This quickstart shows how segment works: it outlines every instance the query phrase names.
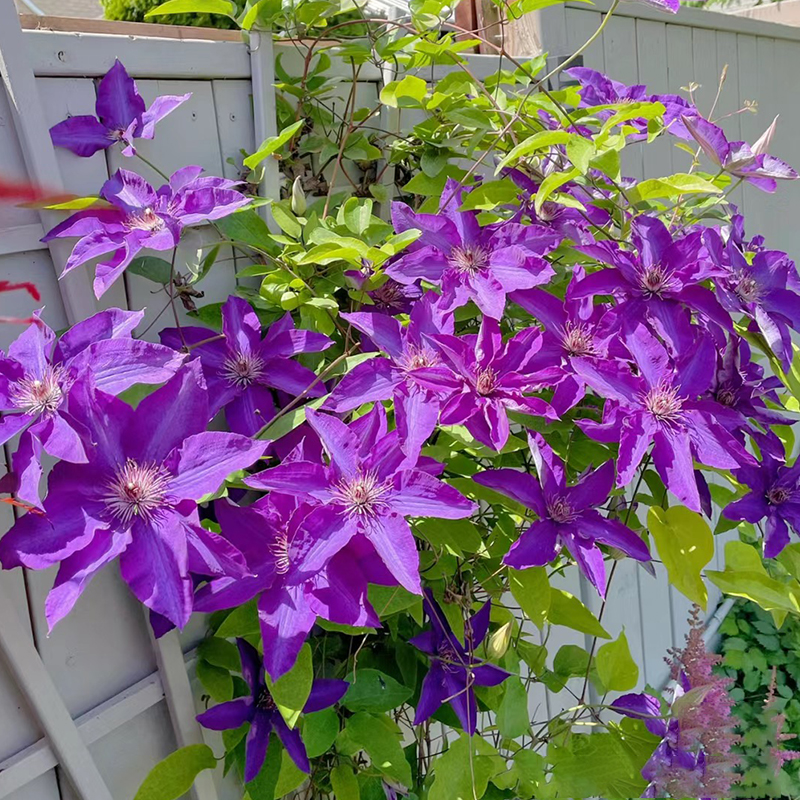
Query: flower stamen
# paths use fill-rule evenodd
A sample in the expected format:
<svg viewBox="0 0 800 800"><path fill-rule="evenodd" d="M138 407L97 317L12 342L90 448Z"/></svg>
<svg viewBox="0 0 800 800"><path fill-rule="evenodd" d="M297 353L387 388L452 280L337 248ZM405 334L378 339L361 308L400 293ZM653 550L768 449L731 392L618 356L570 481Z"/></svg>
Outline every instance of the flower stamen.
<svg viewBox="0 0 800 800"><path fill-rule="evenodd" d="M386 497L391 487L386 483L379 483L376 473L370 471L361 474L350 480L344 480L337 484L334 494L335 500L345 506L348 517L373 518L383 509L387 508Z"/></svg>
<svg viewBox="0 0 800 800"><path fill-rule="evenodd" d="M264 367L264 360L255 354L239 352L229 357L223 364L223 376L228 382L244 389L255 382L263 375Z"/></svg>
<svg viewBox="0 0 800 800"><path fill-rule="evenodd" d="M457 247L452 250L448 259L451 266L458 272L474 275L487 266L489 263L490 252L485 248L477 245L466 245L461 247Z"/></svg>
<svg viewBox="0 0 800 800"><path fill-rule="evenodd" d="M134 517L139 517L145 521L151 520L154 514L159 508L168 505L167 490L171 476L163 466L155 464L141 464L129 458L124 465L107 484L107 492L102 498L110 512L124 524L130 523Z"/></svg>
<svg viewBox="0 0 800 800"><path fill-rule="evenodd" d="M63 400L65 391L63 385L66 376L63 367L59 365L53 366L48 365L40 379L27 375L11 387L10 392L12 403L26 414L34 415L55 413Z"/></svg>

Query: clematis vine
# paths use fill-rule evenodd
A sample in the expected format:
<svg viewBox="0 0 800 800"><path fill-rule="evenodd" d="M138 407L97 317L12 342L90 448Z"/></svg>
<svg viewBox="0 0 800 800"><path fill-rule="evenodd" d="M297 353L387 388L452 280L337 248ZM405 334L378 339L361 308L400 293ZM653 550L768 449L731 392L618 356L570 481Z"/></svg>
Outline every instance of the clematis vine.
<svg viewBox="0 0 800 800"><path fill-rule="evenodd" d="M222 535L244 554L251 576L224 576L215 578L198 590L195 601L195 611L206 612L235 607L258 596L258 611L263 641L271 643L264 651L264 667L273 682L292 669L301 648L318 617L341 625L380 627L380 619L367 598L368 584L394 585L395 581L364 536L356 535L320 569L312 562L316 558L318 533L307 521L315 505L273 492L249 507L239 507L225 500L217 501L215 508Z"/></svg>
<svg viewBox="0 0 800 800"><path fill-rule="evenodd" d="M652 460L661 478L672 493L694 511L701 511L701 501L694 473L694 458L708 466L727 470L754 463L754 459L716 419L717 404L704 398L715 372L715 351L709 337L700 336L683 358L673 361L665 348L641 322L624 339L639 374L622 361L579 358L573 360L574 370L601 396L619 404L604 425L585 420L578 423L587 434L601 441L619 441L617 486L628 485L652 442Z"/></svg>
<svg viewBox="0 0 800 800"><path fill-rule="evenodd" d="M477 704L473 686L497 686L509 677L509 673L494 665L482 662L474 653L487 637L492 601L487 601L478 612L465 621L465 641L461 642L453 632L442 610L430 592L426 592L423 605L431 627L411 639L409 643L430 657L430 668L424 679L413 723L417 725L427 720L445 703L449 703L456 714L465 732L470 735L475 734L477 722Z"/></svg>
<svg viewBox="0 0 800 800"><path fill-rule="evenodd" d="M156 124L191 97L191 93L180 96L158 96L147 109L134 80L130 77L121 62L117 59L109 71L97 85L96 117L89 115L71 116L51 128L50 133L54 145L68 149L79 156L88 157L99 151L107 149L118 143L123 144L122 153L126 156L135 156L134 138L153 139Z"/></svg>
<svg viewBox="0 0 800 800"><path fill-rule="evenodd" d="M637 252L622 250L616 243L605 241L577 246L578 251L612 267L591 273L572 289L573 299L611 294L619 300L615 310L620 330L627 331L641 319L647 319L675 353L685 353L692 340L689 311L694 311L705 321L713 322L726 329L732 328L730 317L712 291L701 284L721 272L704 251L701 232L695 231L675 240L664 224L655 217L639 216L631 224L631 238Z"/></svg>
<svg viewBox="0 0 800 800"><path fill-rule="evenodd" d="M442 380L440 374L421 369L417 374L417 380L432 390L452 389L442 406L439 420L442 425L462 425L482 444L497 451L502 450L508 440L510 429L507 412L512 411L554 419L556 415L552 407L541 398L531 396L533 392L561 378L563 373L557 364L537 365L534 360L542 345L541 332L536 328L525 329L503 343L499 323L491 317L485 316L478 335L453 336L441 335L433 337L444 359L457 378L454 389L452 379Z"/></svg>
<svg viewBox="0 0 800 800"><path fill-rule="evenodd" d="M345 376L330 395L323 408L338 413L350 411L365 403L393 399L396 425L405 452L412 458L418 456L423 444L433 432L438 421L441 397L457 387L457 382L444 364L433 336L444 334L452 335L454 329L452 315L443 311L436 303L436 295L429 293L414 305L408 326L404 326L396 319L375 313L361 312L342 314L343 318L389 356L373 358L358 365ZM417 374L423 375L421 381L416 378ZM438 388L429 388L433 382Z"/></svg>
<svg viewBox="0 0 800 800"><path fill-rule="evenodd" d="M135 410L119 399L96 389L88 375L72 388L70 412L83 431L84 463L58 462L51 475L43 514L26 513L0 541L0 561L5 569L21 566L39 570L59 564L58 576L45 604L50 629L71 610L87 585L99 570L119 557L122 576L140 602L179 627L184 627L192 612L192 573L209 576L248 573L244 558L228 541L198 524L197 501L217 490L229 473L248 467L261 456L267 445L240 435L205 431L209 418L206 390L198 364L189 364L160 388L145 398Z"/></svg>
<svg viewBox="0 0 800 800"><path fill-rule="evenodd" d="M271 389L282 390L294 396L320 397L325 393L324 386L312 371L290 359L297 354L323 351L333 343L323 334L296 328L289 313L267 329L263 337L261 322L252 307L242 298L231 296L222 306L222 336L212 330L200 327L168 328L160 333L162 343L178 350L187 345L200 360L208 389L212 416L224 407L227 421L232 431L252 437L273 418L276 412Z"/></svg>
<svg viewBox="0 0 800 800"><path fill-rule="evenodd" d="M95 269L94 292L99 299L116 280L139 252L145 248L160 251L176 248L184 228L225 217L250 202L248 198L232 188L236 183L226 179L201 176L202 167L192 166L180 169L171 176L168 184L156 190L137 174L127 170L118 170L103 186L99 195L113 207L79 211L50 231L42 240L80 237L64 267L62 277L77 267L93 259L111 254L109 259L98 263Z"/></svg>
<svg viewBox="0 0 800 800"><path fill-rule="evenodd" d="M75 325L60 338L40 318L41 312L35 312L35 320L9 347L7 356L0 354L0 441L3 445L17 434L23 433L11 460L18 499L41 509L39 486L42 473L41 456L43 451L56 458L73 463L85 463L87 458L83 427L70 412L69 399L71 389L76 380L90 373L95 385L104 392L116 395L138 383L157 384L168 380L182 365L183 357L160 345L132 339L131 334L145 313L111 309L99 313Z"/></svg>
<svg viewBox="0 0 800 800"><path fill-rule="evenodd" d="M619 520L603 516L597 509L606 504L614 484L614 463L609 461L582 477L573 485L568 485L564 465L539 434L531 434L529 444L538 475L538 480L531 475L512 469L500 469L483 472L473 476L476 482L512 498L535 512L539 519L525 530L504 557L504 563L519 570L546 565L554 560L562 546L568 550L602 598L606 593L606 576L603 553L597 544L612 546L638 561L649 561L650 554L643 540Z"/></svg>
<svg viewBox="0 0 800 800"><path fill-rule="evenodd" d="M308 757L299 731L287 725L268 687L258 653L254 647L243 639L236 639L242 666L242 674L249 690L249 695L217 705L197 717L199 724L208 729L217 731L234 730L249 722L246 742L244 779L248 783L256 778L264 763L271 735L275 733L298 768L306 773L310 772ZM310 695L303 709L303 713L310 713L328 708L336 704L346 693L348 685L345 681L330 679L318 679L312 686Z"/></svg>
<svg viewBox="0 0 800 800"><path fill-rule="evenodd" d="M772 135L768 128L763 138L751 148L747 143L740 141L730 142L721 128L699 116L693 117L683 116L682 120L690 135L695 139L706 156L721 170L741 179L766 192L771 193L776 192L778 180L795 180L800 177L794 169L780 159L765 152L768 141ZM775 122L770 126L774 129Z"/></svg>
<svg viewBox="0 0 800 800"><path fill-rule="evenodd" d="M543 289L532 289L513 293L509 298L519 305L545 327L541 348L533 363L560 364L563 376L556 386L550 403L559 417L571 409L584 397L586 389L585 381L572 369L572 359L576 357L603 357L607 355L610 342L616 338L617 318L607 305L599 304L595 305L590 297L574 298L575 289L585 277L585 270L576 264L563 301Z"/></svg>
<svg viewBox="0 0 800 800"><path fill-rule="evenodd" d="M776 558L790 542L790 529L800 536L800 464L796 461L791 467L785 463L783 443L773 434L755 437L760 445L761 460L759 464L747 465L734 472L736 479L750 490L742 497L726 506L723 512L728 519L747 522L759 526L764 521L764 555L768 558Z"/></svg>
<svg viewBox="0 0 800 800"><path fill-rule="evenodd" d="M704 240L713 260L723 271L715 281L720 302L731 313L745 315L752 320L773 352L780 360L784 369L788 369L794 354L790 329L800 330L800 287L792 283L792 279L796 280L797 268L784 252L760 249L748 259L732 234L724 244L718 231L710 228L704 232Z"/></svg>
<svg viewBox="0 0 800 800"><path fill-rule="evenodd" d="M389 572L400 585L414 593L420 594L419 555L406 517L430 516L446 519L461 519L469 516L477 507L457 491L417 466L417 462L402 452L396 432L387 433L385 413L379 404L372 412L347 426L335 417L308 409L306 413L307 420L322 442L329 459L329 464L299 460L270 468L245 479L247 486L316 500L320 505L307 516L306 525L317 537L312 553L306 554L306 570L312 572L320 568L358 534L363 535L371 544Z"/></svg>
<svg viewBox="0 0 800 800"><path fill-rule="evenodd" d="M485 315L499 320L503 315L506 295L511 291L530 288L548 282L555 273L543 256L558 245L560 236L540 226L506 222L480 227L477 212L458 210L464 201L464 191L456 181L448 180L444 190L439 214L417 214L401 202L392 205L392 221L397 233L418 228L423 234L385 269L386 274L402 284L412 284L421 279L442 287L441 309L450 311L472 300Z"/></svg>

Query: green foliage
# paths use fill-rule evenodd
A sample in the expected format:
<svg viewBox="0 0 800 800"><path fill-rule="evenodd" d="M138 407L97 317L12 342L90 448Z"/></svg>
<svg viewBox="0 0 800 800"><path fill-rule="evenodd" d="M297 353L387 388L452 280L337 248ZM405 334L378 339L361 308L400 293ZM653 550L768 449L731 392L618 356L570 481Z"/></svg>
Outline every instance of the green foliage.
<svg viewBox="0 0 800 800"><path fill-rule="evenodd" d="M775 714L780 713L785 716L784 734L800 735L800 701L797 696L800 679L800 620L795 616L789 616L781 627L777 627L771 615L752 602L738 601L720 627L723 659L719 671L732 679L731 696L737 701L733 712L742 722L740 729L742 740L737 749L742 759L740 766L742 781L735 788L735 796L752 800L763 798L794 797L800 795L800 761L789 761L777 771L765 754L774 744ZM800 750L800 742L791 738L781 746L786 750ZM773 679L775 683L775 697L768 709L764 707Z"/></svg>
<svg viewBox="0 0 800 800"><path fill-rule="evenodd" d="M217 762L211 749L205 745L189 745L171 754L153 768L136 793L134 800L177 800L189 791L200 772L215 768Z"/></svg>
<svg viewBox="0 0 800 800"><path fill-rule="evenodd" d="M159 24L186 25L190 26L229 29L236 29L237 25L232 19L218 14L200 13L180 13L151 18L147 18L148 13L162 4L164 0L102 0L105 19L135 22L155 22Z"/></svg>

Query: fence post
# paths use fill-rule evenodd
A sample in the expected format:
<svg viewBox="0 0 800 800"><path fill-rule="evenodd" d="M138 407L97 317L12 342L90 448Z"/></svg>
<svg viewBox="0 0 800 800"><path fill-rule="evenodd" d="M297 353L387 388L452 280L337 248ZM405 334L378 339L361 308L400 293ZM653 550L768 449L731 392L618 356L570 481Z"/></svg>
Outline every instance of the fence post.
<svg viewBox="0 0 800 800"><path fill-rule="evenodd" d="M251 75L253 96L255 141L257 149L264 140L277 135L277 119L275 95L275 76L273 36L270 30L250 32ZM280 200L280 173L278 161L272 157L268 157L262 165L263 175L259 189L259 196L274 200ZM266 214L266 207L262 207L261 213L272 231L278 231L271 214Z"/></svg>
<svg viewBox="0 0 800 800"><path fill-rule="evenodd" d="M9 101L13 122L22 151L29 178L33 182L56 193L65 191L55 153L45 121L34 73L28 62L24 37L13 0L0 0L0 72ZM75 269L59 283L68 321L72 324L87 318L98 311L88 268L83 266ZM54 267L59 274L70 253L72 247L59 239L48 244ZM62 220L60 214L42 209L38 212L45 232Z"/></svg>

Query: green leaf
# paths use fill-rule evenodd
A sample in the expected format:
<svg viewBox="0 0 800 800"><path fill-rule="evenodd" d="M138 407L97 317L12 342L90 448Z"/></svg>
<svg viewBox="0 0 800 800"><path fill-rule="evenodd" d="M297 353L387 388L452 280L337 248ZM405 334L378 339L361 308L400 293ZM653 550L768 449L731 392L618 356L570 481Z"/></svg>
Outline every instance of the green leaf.
<svg viewBox="0 0 800 800"><path fill-rule="evenodd" d="M330 776L331 786L336 800L360 800L360 793L359 784L356 776L352 769L346 764L339 764L331 770Z"/></svg>
<svg viewBox="0 0 800 800"><path fill-rule="evenodd" d="M500 205L516 202L519 194L519 189L509 179L497 181L491 181L480 184L469 192L466 196L460 210L491 210Z"/></svg>
<svg viewBox="0 0 800 800"><path fill-rule="evenodd" d="M371 604L382 619L415 606L419 606L420 612L422 607L422 598L399 586L390 586L370 585L368 589L368 597Z"/></svg>
<svg viewBox="0 0 800 800"><path fill-rule="evenodd" d="M103 208L112 208L113 206L105 200L99 197L93 196L80 197L65 201L51 204L46 204L44 208L52 210L83 210L94 207Z"/></svg>
<svg viewBox="0 0 800 800"><path fill-rule="evenodd" d="M215 224L226 237L236 242L242 243L259 250L265 250L269 248L271 234L269 228L264 220L254 209L247 208L217 220Z"/></svg>
<svg viewBox="0 0 800 800"><path fill-rule="evenodd" d="M628 196L631 203L637 203L641 201L656 198L673 198L683 194L698 193L720 194L721 190L709 181L695 175L680 173L664 178L649 179L641 182L628 191Z"/></svg>
<svg viewBox="0 0 800 800"><path fill-rule="evenodd" d="M232 671L239 671L241 666L239 652L235 644L219 637L211 637L204 640L199 644L197 652L198 656L213 665Z"/></svg>
<svg viewBox="0 0 800 800"><path fill-rule="evenodd" d="M574 136L567 142L566 149L567 156L572 164L579 170L582 175L586 173L589 167L589 162L594 156L596 151L595 146L591 140L581 136Z"/></svg>
<svg viewBox="0 0 800 800"><path fill-rule="evenodd" d="M272 216L276 223L286 234L294 239L299 239L302 234L302 226L295 215L293 214L288 206L288 201L271 203L270 209Z"/></svg>
<svg viewBox="0 0 800 800"><path fill-rule="evenodd" d="M351 684L342 701L343 705L352 711L364 711L377 712L390 711L405 702L412 695L412 690L404 686L390 676L377 670L359 668L355 674L351 674L347 679Z"/></svg>
<svg viewBox="0 0 800 800"><path fill-rule="evenodd" d="M605 630L592 612L577 598L565 591L551 587L550 596L550 606L547 617L549 623L555 625L564 625L572 629L600 638L611 639L610 634Z"/></svg>
<svg viewBox="0 0 800 800"><path fill-rule="evenodd" d="M543 180L538 189L535 196L535 209L538 214L543 205L552 194L563 185L568 182L579 176L580 172L576 167L567 171L551 173Z"/></svg>
<svg viewBox="0 0 800 800"><path fill-rule="evenodd" d="M373 768L406 786L412 785L411 769L406 759L401 743L402 733L395 723L386 716L375 716L365 712L358 712L348 720L345 729L346 737L360 749L364 750L370 758Z"/></svg>
<svg viewBox="0 0 800 800"><path fill-rule="evenodd" d="M233 610L222 623L217 631L218 637L225 638L246 637L246 636L259 633L260 629L256 600L252 600Z"/></svg>
<svg viewBox="0 0 800 800"><path fill-rule="evenodd" d="M389 83L380 91L380 102L391 107L408 106L419 106L427 93L427 84L425 80L412 75L407 75L399 81L393 81Z"/></svg>
<svg viewBox="0 0 800 800"><path fill-rule="evenodd" d="M302 736L309 758L314 758L320 756L332 747L340 729L339 715L334 708L328 708L321 711L308 714L304 716Z"/></svg>
<svg viewBox="0 0 800 800"><path fill-rule="evenodd" d="M244 159L244 165L250 169L252 169L262 162L264 159L273 154L293 138L293 136L305 125L305 119L300 119L283 129L277 136L267 137L256 152Z"/></svg>
<svg viewBox="0 0 800 800"><path fill-rule="evenodd" d="M800 584L795 580L784 584L768 575L758 551L752 546L740 541L732 541L725 544L725 571L707 571L708 578L723 592L730 595L747 598L775 616L777 625L781 625L787 613L800 614Z"/></svg>
<svg viewBox="0 0 800 800"><path fill-rule="evenodd" d="M163 285L169 284L172 268L170 263L162 259L155 257L146 256L134 259L128 267L126 271L130 274L138 275L156 283Z"/></svg>
<svg viewBox="0 0 800 800"><path fill-rule="evenodd" d="M480 532L473 523L468 520L421 519L416 525L414 529L435 547L442 547L448 552L458 557L462 557L466 553L476 553L481 549L483 542Z"/></svg>
<svg viewBox="0 0 800 800"><path fill-rule="evenodd" d="M285 749L282 754L280 770L275 788L275 798L284 798L300 786L308 779L308 775L297 767L287 751Z"/></svg>
<svg viewBox="0 0 800 800"><path fill-rule="evenodd" d="M216 767L217 762L211 749L202 743L182 748L168 756L154 767L145 779L136 794L134 800L176 800L189 791L199 773Z"/></svg>
<svg viewBox="0 0 800 800"><path fill-rule="evenodd" d="M617 640L605 644L599 648L596 658L597 671L604 688L610 691L627 691L635 687L638 681L639 670L631 655L626 635L623 630Z"/></svg>
<svg viewBox="0 0 800 800"><path fill-rule="evenodd" d="M233 680L229 671L223 668L213 665L202 659L198 659L196 666L196 675L201 684L215 702L225 702L233 699Z"/></svg>
<svg viewBox="0 0 800 800"><path fill-rule="evenodd" d="M509 584L512 595L528 618L540 629L544 627L551 601L551 591L546 571L544 567L535 567L520 571L509 568Z"/></svg>
<svg viewBox="0 0 800 800"><path fill-rule="evenodd" d="M511 739L520 737L530 732L530 722L528 714L528 699L526 690L519 678L511 677L504 682L505 692L497 713L496 724L501 735Z"/></svg>
<svg viewBox="0 0 800 800"><path fill-rule="evenodd" d="M267 685L272 696L285 721L290 728L294 727L310 694L313 682L313 670L312 655L310 646L307 642L302 648L294 665L290 671L273 683L266 674Z"/></svg>
<svg viewBox="0 0 800 800"><path fill-rule="evenodd" d="M505 761L489 742L479 737L472 737L462 734L459 739L452 743L447 751L436 759L434 769L434 781L428 796L428 800L472 800L483 797L490 779L506 769Z"/></svg>
<svg viewBox="0 0 800 800"><path fill-rule="evenodd" d="M495 172L496 175L505 167L517 161L521 158L542 149L548 148L554 145L566 144L575 135L563 130L549 131L551 130L544 130L532 135L517 145L502 159Z"/></svg>
<svg viewBox="0 0 800 800"><path fill-rule="evenodd" d="M665 510L658 507L650 507L648 514L648 527L653 537L660 557L667 571L670 582L687 598L705 609L707 604L707 590L701 575L703 569L710 561L714 554L714 545L713 534L705 520L698 514L684 507L676 506Z"/></svg>
<svg viewBox="0 0 800 800"><path fill-rule="evenodd" d="M145 15L145 19L161 15L194 13L201 14L214 14L223 15L235 19L235 6L228 0L170 0L149 11Z"/></svg>

